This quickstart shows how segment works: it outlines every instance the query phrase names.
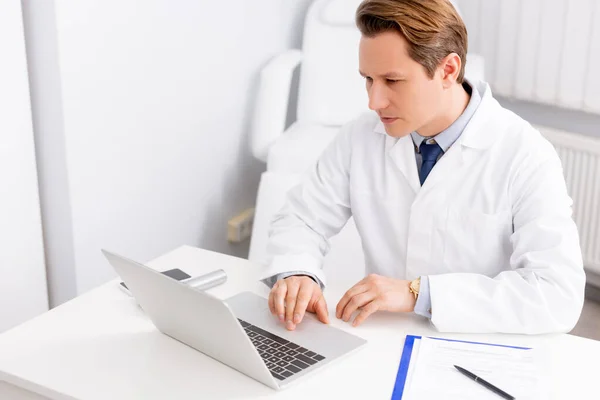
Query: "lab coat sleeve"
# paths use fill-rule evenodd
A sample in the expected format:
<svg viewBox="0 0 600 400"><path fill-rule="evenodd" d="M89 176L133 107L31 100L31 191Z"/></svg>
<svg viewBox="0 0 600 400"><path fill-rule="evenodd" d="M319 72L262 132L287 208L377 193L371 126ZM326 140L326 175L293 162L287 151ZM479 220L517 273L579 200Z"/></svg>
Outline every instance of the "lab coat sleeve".
<svg viewBox="0 0 600 400"><path fill-rule="evenodd" d="M568 195L560 161L554 149L548 149L546 154L552 154L543 161L526 167L516 172L510 189L514 229L511 237L512 251L509 267L494 278L472 273L454 273L429 276L432 305L432 322L440 331L457 332L492 332L534 334L570 331L578 321L584 301L585 276L577 229L572 217L572 201Z"/></svg>
<svg viewBox="0 0 600 400"><path fill-rule="evenodd" d="M269 233L266 264L268 265L262 280L267 285L272 281L271 276L296 270L316 277L323 287L327 283L321 267L325 256L329 250L329 238L339 232L351 216L349 188L349 169L352 145L352 123L343 127L315 164L305 175L301 182L288 193L285 204L272 220Z"/></svg>

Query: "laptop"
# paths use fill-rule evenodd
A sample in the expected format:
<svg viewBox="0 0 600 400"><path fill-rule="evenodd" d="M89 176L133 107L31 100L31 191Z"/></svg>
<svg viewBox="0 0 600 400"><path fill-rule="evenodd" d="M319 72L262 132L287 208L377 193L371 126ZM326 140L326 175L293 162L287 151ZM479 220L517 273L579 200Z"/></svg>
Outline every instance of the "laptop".
<svg viewBox="0 0 600 400"><path fill-rule="evenodd" d="M309 374L338 359L358 349L366 343L364 339L320 322L308 312L295 331L287 331L277 319L271 315L266 299L251 292L243 292L226 300L219 299L205 292L188 286L141 264L105 250L101 250L128 288L139 304L159 331L274 389L281 389L304 378Z"/></svg>

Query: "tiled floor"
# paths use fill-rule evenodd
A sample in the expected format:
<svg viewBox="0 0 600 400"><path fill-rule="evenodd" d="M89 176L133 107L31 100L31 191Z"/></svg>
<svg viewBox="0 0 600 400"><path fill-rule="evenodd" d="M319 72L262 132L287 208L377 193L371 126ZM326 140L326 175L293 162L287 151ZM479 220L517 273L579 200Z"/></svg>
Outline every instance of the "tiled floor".
<svg viewBox="0 0 600 400"><path fill-rule="evenodd" d="M580 319L578 323L571 333L571 334L597 340L600 340L600 303L588 298L586 298Z"/></svg>

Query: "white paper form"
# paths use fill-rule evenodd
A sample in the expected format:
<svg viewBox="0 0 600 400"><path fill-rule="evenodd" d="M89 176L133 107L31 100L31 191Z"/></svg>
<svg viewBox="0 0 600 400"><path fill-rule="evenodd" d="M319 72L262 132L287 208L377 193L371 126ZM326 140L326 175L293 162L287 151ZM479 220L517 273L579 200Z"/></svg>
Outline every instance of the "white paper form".
<svg viewBox="0 0 600 400"><path fill-rule="evenodd" d="M453 365L459 365L520 400L546 399L547 395L543 389L543 381L540 376L541 369L534 350L482 344L427 338L421 338L417 354L412 355L411 364L412 371L403 400L451 399L472 400L500 400L499 396L488 389L461 374Z"/></svg>

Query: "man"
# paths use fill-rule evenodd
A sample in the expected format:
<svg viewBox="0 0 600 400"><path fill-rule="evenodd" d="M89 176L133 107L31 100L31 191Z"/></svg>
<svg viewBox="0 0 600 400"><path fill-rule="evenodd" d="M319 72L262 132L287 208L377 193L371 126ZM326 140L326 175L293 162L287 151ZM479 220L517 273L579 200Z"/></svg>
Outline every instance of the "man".
<svg viewBox="0 0 600 400"><path fill-rule="evenodd" d="M268 300L271 312L292 330L302 321L305 311L314 312L323 323L330 321L322 290L326 281L321 266L329 241L353 215L362 241L368 276L349 289L336 305L336 316L357 326L376 311L415 312L428 318L441 331L530 333L567 332L576 324L582 308L585 279L577 230L571 216L571 201L566 190L560 161L552 146L524 120L498 105L486 83L464 81L467 40L466 27L448 0L365 0L356 11L356 23L362 34L359 49L360 73L365 79L371 111L344 127L303 182L290 192L286 204L273 221L268 247L270 260L265 282L273 287Z"/></svg>

